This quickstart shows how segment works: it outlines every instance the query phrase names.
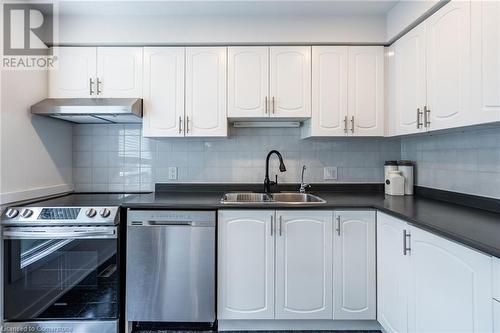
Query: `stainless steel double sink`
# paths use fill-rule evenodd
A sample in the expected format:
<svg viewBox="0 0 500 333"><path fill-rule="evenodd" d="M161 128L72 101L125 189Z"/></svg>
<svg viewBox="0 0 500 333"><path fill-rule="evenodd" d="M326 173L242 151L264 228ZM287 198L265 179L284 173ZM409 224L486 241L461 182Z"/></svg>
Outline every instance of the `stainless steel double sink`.
<svg viewBox="0 0 500 333"><path fill-rule="evenodd" d="M285 192L268 194L266 193L236 192L234 193L226 193L221 200L221 203L226 204L260 204L258 203L267 204L279 203L294 204L322 204L327 202L325 200L317 196L311 194L292 192Z"/></svg>

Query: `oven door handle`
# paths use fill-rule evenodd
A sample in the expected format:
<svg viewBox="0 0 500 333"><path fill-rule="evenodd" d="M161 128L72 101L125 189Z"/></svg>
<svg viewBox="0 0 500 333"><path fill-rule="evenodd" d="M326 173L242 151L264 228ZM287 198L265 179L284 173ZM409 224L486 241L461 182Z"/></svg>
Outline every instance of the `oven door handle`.
<svg viewBox="0 0 500 333"><path fill-rule="evenodd" d="M116 227L94 230L90 229L60 230L55 230L51 228L32 230L23 230L26 229L22 227L20 228L14 228L4 229L3 234L3 239L91 239L96 238L100 239L111 238L117 238Z"/></svg>

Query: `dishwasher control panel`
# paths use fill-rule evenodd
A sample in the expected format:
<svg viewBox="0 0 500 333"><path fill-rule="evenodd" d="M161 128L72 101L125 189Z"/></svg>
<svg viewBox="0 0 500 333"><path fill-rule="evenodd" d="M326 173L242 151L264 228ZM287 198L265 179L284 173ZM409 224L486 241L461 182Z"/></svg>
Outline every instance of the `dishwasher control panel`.
<svg viewBox="0 0 500 333"><path fill-rule="evenodd" d="M197 226L203 226L208 227L215 226L216 215L216 211L174 211L152 210L137 210L129 209L127 213L127 226L154 226L183 225L196 227Z"/></svg>

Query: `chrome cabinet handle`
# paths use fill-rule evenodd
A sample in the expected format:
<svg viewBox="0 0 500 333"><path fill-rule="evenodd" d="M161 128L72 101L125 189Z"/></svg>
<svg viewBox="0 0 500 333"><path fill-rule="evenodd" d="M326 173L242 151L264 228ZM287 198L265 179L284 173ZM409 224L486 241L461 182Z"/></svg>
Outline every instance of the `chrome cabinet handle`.
<svg viewBox="0 0 500 333"><path fill-rule="evenodd" d="M426 107L428 106L424 106L424 122L426 129L431 124L430 119L430 114L431 110Z"/></svg>
<svg viewBox="0 0 500 333"><path fill-rule="evenodd" d="M282 236L282 217L280 214L279 219L279 236Z"/></svg>
<svg viewBox="0 0 500 333"><path fill-rule="evenodd" d="M89 78L89 94L91 97L94 93L94 92L93 88L94 82L92 78Z"/></svg>
<svg viewBox="0 0 500 333"><path fill-rule="evenodd" d="M416 123L417 129L420 129L423 125L423 123L421 121L421 117L423 113L420 109L421 108L417 108L417 125Z"/></svg>
<svg viewBox="0 0 500 333"><path fill-rule="evenodd" d="M336 219L337 221L337 226L336 231L339 237L341 234L341 217L339 216L338 215Z"/></svg>
<svg viewBox="0 0 500 333"><path fill-rule="evenodd" d="M268 112L268 98L266 95L265 100L265 114L269 113Z"/></svg>
<svg viewBox="0 0 500 333"><path fill-rule="evenodd" d="M275 98L273 95L272 100L272 112L274 115L275 111Z"/></svg>
<svg viewBox="0 0 500 333"><path fill-rule="evenodd" d="M97 95L99 95L103 92L102 91L100 88L101 84L102 86L102 82L98 77L97 79Z"/></svg>
<svg viewBox="0 0 500 333"><path fill-rule="evenodd" d="M348 117L347 114L344 118L344 133L346 133L347 135L348 131Z"/></svg>
<svg viewBox="0 0 500 333"><path fill-rule="evenodd" d="M182 132L182 118L183 117L179 116L179 127L178 129L180 135Z"/></svg>
<svg viewBox="0 0 500 333"><path fill-rule="evenodd" d="M407 240L408 238L408 244L409 242L411 235L406 231L408 230L403 230L403 255L406 256L408 252L410 252L411 251L411 247L407 244Z"/></svg>
<svg viewBox="0 0 500 333"><path fill-rule="evenodd" d="M274 219L272 214L270 217L271 222L270 235L273 236L274 223Z"/></svg>
<svg viewBox="0 0 500 333"><path fill-rule="evenodd" d="M352 116L351 121L351 133L354 133L354 116Z"/></svg>
<svg viewBox="0 0 500 333"><path fill-rule="evenodd" d="M189 123L190 119L189 121L189 116L186 116L186 133L189 133Z"/></svg>

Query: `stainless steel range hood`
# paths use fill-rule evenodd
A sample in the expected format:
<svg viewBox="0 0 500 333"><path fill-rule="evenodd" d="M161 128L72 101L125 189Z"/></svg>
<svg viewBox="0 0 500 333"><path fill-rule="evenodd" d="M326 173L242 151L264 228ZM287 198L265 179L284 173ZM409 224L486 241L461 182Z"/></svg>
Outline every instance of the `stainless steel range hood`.
<svg viewBox="0 0 500 333"><path fill-rule="evenodd" d="M134 98L47 98L31 106L31 113L38 115L51 117L76 123L142 123L142 99Z"/></svg>

